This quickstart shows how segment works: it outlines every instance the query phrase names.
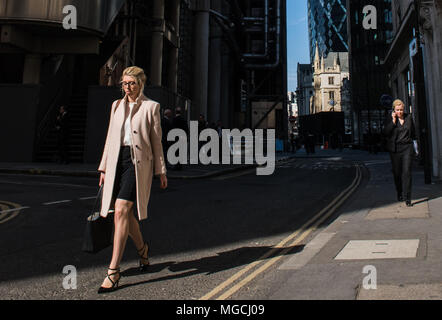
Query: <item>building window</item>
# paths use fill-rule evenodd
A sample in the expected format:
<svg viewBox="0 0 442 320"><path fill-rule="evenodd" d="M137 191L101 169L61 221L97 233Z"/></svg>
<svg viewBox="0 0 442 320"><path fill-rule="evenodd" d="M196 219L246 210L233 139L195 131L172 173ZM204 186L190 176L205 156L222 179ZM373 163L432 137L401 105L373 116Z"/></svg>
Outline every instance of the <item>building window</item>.
<svg viewBox="0 0 442 320"><path fill-rule="evenodd" d="M329 77L329 85L333 85L334 83L334 77Z"/></svg>
<svg viewBox="0 0 442 320"><path fill-rule="evenodd" d="M329 94L329 100L334 100L335 97L334 92L335 91L330 91Z"/></svg>
<svg viewBox="0 0 442 320"><path fill-rule="evenodd" d="M398 23L397 28L399 29L400 26L402 22L402 16L400 4L397 4L398 8L397 6L397 10L396 14L397 12Z"/></svg>
<svg viewBox="0 0 442 320"><path fill-rule="evenodd" d="M414 94L413 89L413 85L411 81L411 74L409 69L407 69L404 73L404 77L406 89L406 93L407 95L406 100L407 98L406 104L408 105L408 109L411 105L411 99ZM405 110L405 112L410 112L409 108L408 110Z"/></svg>

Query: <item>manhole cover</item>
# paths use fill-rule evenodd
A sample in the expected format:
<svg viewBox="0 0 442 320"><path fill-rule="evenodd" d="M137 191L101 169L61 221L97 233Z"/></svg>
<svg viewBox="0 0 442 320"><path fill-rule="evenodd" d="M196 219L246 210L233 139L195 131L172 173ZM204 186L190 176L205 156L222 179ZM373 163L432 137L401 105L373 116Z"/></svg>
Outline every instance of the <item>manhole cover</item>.
<svg viewBox="0 0 442 320"><path fill-rule="evenodd" d="M418 246L419 248L419 239L409 239L405 240L350 240L347 244L335 258L335 260L355 260L378 259L414 258L416 257Z"/></svg>

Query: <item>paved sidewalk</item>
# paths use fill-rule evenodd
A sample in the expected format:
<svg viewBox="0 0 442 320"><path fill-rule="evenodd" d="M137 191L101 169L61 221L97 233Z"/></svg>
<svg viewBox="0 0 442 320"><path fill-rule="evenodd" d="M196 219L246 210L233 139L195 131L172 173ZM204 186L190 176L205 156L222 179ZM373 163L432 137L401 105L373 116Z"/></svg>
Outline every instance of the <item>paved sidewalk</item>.
<svg viewBox="0 0 442 320"><path fill-rule="evenodd" d="M258 282L257 288L241 296L242 299L308 300L312 299L331 300L387 300L442 299L442 182L437 181L430 185L424 184L424 176L422 168L415 166L413 170L413 190L412 201L413 207L409 208L403 203L397 202L388 154L383 153L376 156L357 152L347 152L346 156L365 164L365 179L357 190L338 211L339 216L330 224L319 230L306 241L306 245L302 251L288 256L284 262Z"/></svg>
<svg viewBox="0 0 442 320"><path fill-rule="evenodd" d="M98 171L97 173L98 164L88 164L72 163L67 165L55 163L4 163L0 163L0 173L17 174L28 174L51 175L89 177L98 177ZM169 169L167 174L169 179L194 179L207 178L231 173L257 167L257 164L248 165L244 164L236 165L232 164L224 165L205 165L200 164L196 165L183 165L181 170L175 170ZM283 161L296 156L296 154L290 153L276 153L276 162Z"/></svg>

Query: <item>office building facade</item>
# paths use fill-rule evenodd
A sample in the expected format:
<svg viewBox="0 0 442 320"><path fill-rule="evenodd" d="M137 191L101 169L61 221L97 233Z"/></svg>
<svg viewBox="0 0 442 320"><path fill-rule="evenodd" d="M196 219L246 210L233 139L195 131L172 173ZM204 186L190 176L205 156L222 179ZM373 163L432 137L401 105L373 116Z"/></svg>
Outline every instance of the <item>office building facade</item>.
<svg viewBox="0 0 442 320"><path fill-rule="evenodd" d="M385 107L381 103L381 96L391 94L388 83L388 70L383 63L387 53L389 45L392 41L393 35L391 0L347 0L348 21L349 66L351 77L351 92L354 121L353 140L355 144L365 146L372 140L372 136L379 136L385 116ZM376 9L377 22L376 29L367 30L363 27L364 9L367 5L373 5Z"/></svg>
<svg viewBox="0 0 442 320"><path fill-rule="evenodd" d="M384 62L390 76L389 81L393 97L401 99L405 102L407 111L412 113L416 123L421 154L420 158L424 168L426 183L430 180L432 176L440 179L442 175L442 116L440 110L440 103L442 96L442 0L417 1L409 0L392 0L393 33L394 37L390 45Z"/></svg>
<svg viewBox="0 0 442 320"><path fill-rule="evenodd" d="M308 15L309 31L310 53L310 57L312 64L314 59L316 43L318 45L320 51L326 55L330 52L348 52L347 35L347 13L346 0L308 0Z"/></svg>
<svg viewBox="0 0 442 320"><path fill-rule="evenodd" d="M313 83L313 72L311 64L298 64L297 69L297 77L298 83L296 95L299 116L303 116L308 115L314 113L311 109L312 100L314 96Z"/></svg>
<svg viewBox="0 0 442 320"><path fill-rule="evenodd" d="M231 0L108 0L20 0L0 0L0 92L4 98L5 108L0 108L0 117L11 120L0 129L0 143L8 152L0 154L0 160L9 162L52 161L56 150L54 124L59 106L69 106L73 127L69 152L72 162L94 163L99 160L104 142L111 103L122 96L119 82L123 70L130 65L142 66L149 78L144 93L150 98L161 103L162 110L181 108L188 121L197 120L202 113L211 124L220 121L225 128L259 128L275 129L278 138L287 140L287 113L286 0L247 0L239 2ZM67 6L76 7L77 29L65 29L63 23L67 14L62 10ZM21 134L10 139L7 133L18 130ZM16 102L15 96L22 97Z"/></svg>

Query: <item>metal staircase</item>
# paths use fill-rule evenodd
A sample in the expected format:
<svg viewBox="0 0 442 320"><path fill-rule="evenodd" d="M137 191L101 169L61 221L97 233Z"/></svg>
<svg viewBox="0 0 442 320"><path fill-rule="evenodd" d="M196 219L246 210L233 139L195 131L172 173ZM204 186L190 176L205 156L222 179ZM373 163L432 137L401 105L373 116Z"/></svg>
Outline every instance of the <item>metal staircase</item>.
<svg viewBox="0 0 442 320"><path fill-rule="evenodd" d="M70 131L68 143L68 156L70 162L83 162L86 123L87 111L87 90L76 93L72 96L69 103L67 105L70 118ZM51 127L48 132L48 133L37 154L36 161L41 162L55 162L59 159L58 154L58 143L57 132L55 128L55 119L51 119Z"/></svg>

